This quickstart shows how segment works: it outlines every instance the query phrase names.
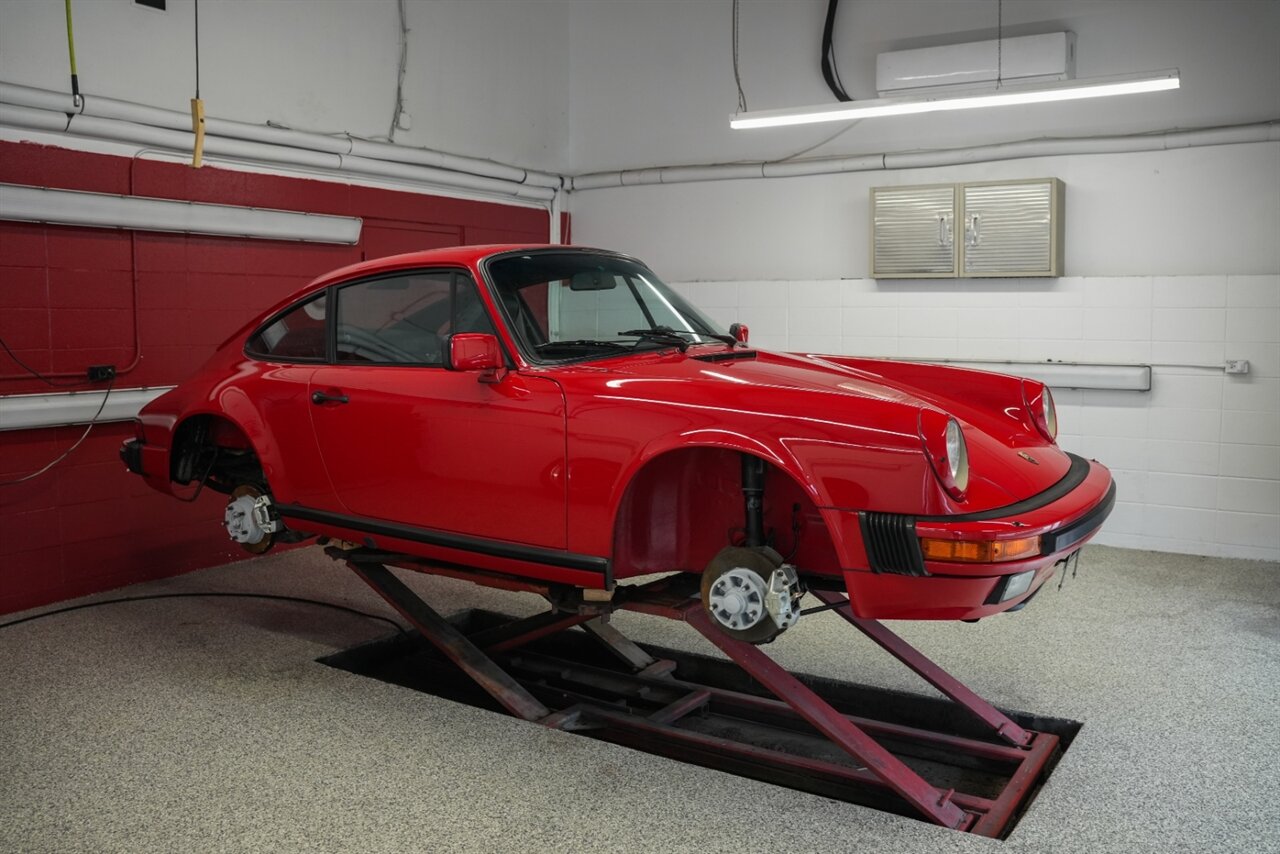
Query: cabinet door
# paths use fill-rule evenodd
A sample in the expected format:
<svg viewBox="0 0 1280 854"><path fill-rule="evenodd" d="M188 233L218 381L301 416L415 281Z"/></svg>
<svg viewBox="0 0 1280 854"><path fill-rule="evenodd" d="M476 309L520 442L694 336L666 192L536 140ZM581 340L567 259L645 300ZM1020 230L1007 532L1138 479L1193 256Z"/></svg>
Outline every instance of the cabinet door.
<svg viewBox="0 0 1280 854"><path fill-rule="evenodd" d="M872 257L872 276L878 278L909 278L954 277L956 273L955 222L956 189L954 185L935 186L883 187L872 189L873 238Z"/></svg>
<svg viewBox="0 0 1280 854"><path fill-rule="evenodd" d="M962 270L964 276L1061 276L1061 181L1050 179L1033 181L993 184L967 184L962 186L963 224Z"/></svg>

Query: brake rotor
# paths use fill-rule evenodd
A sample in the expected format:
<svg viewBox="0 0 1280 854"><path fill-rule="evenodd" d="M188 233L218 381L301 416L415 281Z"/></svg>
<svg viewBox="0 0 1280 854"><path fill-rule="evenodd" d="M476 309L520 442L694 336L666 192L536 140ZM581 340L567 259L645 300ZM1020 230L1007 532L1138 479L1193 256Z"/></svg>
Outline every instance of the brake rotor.
<svg viewBox="0 0 1280 854"><path fill-rule="evenodd" d="M263 492L252 484L242 484L234 489L229 498L224 515L224 524L231 539L251 554L261 554L270 549L274 541L272 534L262 529L258 524L254 515L254 507L257 499L263 496Z"/></svg>
<svg viewBox="0 0 1280 854"><path fill-rule="evenodd" d="M727 547L714 557L702 574L701 589L703 606L719 629L734 638L753 644L767 643L777 637L786 627L778 624L766 606L770 578L783 559L771 548Z"/></svg>

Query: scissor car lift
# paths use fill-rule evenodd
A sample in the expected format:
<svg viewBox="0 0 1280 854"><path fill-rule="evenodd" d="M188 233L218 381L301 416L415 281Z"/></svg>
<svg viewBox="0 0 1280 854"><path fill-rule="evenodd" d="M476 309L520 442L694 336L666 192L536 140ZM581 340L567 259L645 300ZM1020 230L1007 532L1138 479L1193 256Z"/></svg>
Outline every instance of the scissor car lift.
<svg viewBox="0 0 1280 854"><path fill-rule="evenodd" d="M577 731L644 750L840 798L856 790L938 825L987 837L1002 837L1031 797L1059 747L1059 736L1019 726L877 621L855 617L843 593L813 591L820 601L979 721L986 737L972 738L853 716L842 712L757 647L729 636L715 625L701 604L696 576L676 575L606 593L538 582L373 550L328 548L327 554L343 561L419 631L421 636L513 715L554 728ZM654 658L606 622L614 611L632 611L685 622L721 650L774 698L685 680L673 661ZM392 567L457 578L500 589L536 593L551 603L548 612L465 633L431 608L390 571ZM579 626L624 666L622 670L592 666L532 651L528 645ZM930 782L899 757L942 757L957 767L982 770L1000 782L968 793Z"/></svg>

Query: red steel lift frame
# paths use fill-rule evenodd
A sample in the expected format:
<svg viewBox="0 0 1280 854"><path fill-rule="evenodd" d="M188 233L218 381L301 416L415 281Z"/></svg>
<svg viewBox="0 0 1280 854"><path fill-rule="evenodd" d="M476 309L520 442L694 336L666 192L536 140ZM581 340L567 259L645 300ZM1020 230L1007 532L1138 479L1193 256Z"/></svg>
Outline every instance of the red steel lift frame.
<svg viewBox="0 0 1280 854"><path fill-rule="evenodd" d="M1019 726L880 623L856 617L842 594L817 590L815 597L984 724L1003 745L844 715L756 646L731 638L712 623L688 577L673 576L643 585L617 588L606 601L590 601L581 590L379 552L329 548L330 556L344 561L446 657L514 716L567 730L607 727L616 731L618 742L713 758L728 767L760 764L773 768L778 777L828 782L833 788L866 787L891 790L908 803L920 817L944 827L999 838L1032 791L1058 746L1058 736ZM621 609L687 622L778 699L766 698L679 680L673 662L654 659L604 620ZM459 578L492 587L541 595L552 604L551 611L466 635L431 608L392 573L390 567ZM856 766L796 755L675 726L682 717L710 707L771 718L801 718L856 761ZM994 799L934 787L879 743L876 735L1011 768L1006 784ZM547 688L546 676L570 677L563 663L548 665L538 654L522 651L504 667L494 660L531 642L581 625L632 671L631 675L582 666L575 668L572 677L593 690L587 693ZM664 707L646 716L618 710L620 704L591 701L603 689L623 697L670 698ZM535 695L530 685L560 707L555 711Z"/></svg>

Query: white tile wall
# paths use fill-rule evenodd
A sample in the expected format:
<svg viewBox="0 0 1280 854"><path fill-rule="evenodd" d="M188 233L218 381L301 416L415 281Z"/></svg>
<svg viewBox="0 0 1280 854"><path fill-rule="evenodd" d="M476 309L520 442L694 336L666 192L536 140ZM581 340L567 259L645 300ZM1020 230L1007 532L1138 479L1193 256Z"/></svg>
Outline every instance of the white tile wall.
<svg viewBox="0 0 1280 854"><path fill-rule="evenodd" d="M1120 500L1099 541L1116 546L1280 561L1280 275L1061 278L1056 280L997 280L973 282L842 280L677 283L677 288L721 323L747 322L753 342L761 347L859 355L1003 360L1010 359L1144 363L1153 365L1153 387L1150 393L1056 390L1064 448L1102 460L1115 471ZM1219 366L1226 359L1249 359L1248 375L1225 375Z"/></svg>

